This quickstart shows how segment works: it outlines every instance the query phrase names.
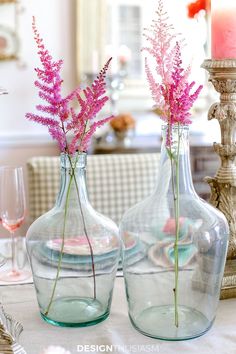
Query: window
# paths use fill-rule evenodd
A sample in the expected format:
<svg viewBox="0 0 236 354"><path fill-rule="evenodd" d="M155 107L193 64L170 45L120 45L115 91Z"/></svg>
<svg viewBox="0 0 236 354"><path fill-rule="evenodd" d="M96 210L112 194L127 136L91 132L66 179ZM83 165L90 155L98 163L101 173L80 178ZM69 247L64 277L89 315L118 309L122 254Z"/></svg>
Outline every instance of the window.
<svg viewBox="0 0 236 354"><path fill-rule="evenodd" d="M142 21L141 17L142 13L141 8L138 4L136 5L126 5L121 3L120 4L118 0L115 5L111 4L110 3L109 8L110 20L108 24L109 28L107 32L108 36L107 41L108 48L112 48L113 54L119 61L119 57L130 60L132 57L132 65L128 66L128 77L131 78L136 79L140 78L141 74L142 66L140 53L141 45L141 39L142 35L141 31L142 25Z"/></svg>
<svg viewBox="0 0 236 354"><path fill-rule="evenodd" d="M115 74L126 59L126 67L125 88L121 95L127 98L131 97L136 98L137 104L143 105L145 100L150 109L150 101L147 102L147 97L150 97L146 82L144 66L144 59L145 53L141 53L141 49L144 45L143 29L150 26L151 22L154 17L157 4L157 0L79 0L83 4L82 8L88 15L90 20L80 12L79 24L80 24L80 51L79 70L80 74L84 72L94 71L102 66L105 61L109 56L113 56L112 73ZM186 64L191 64L193 68L193 76L199 83L203 83L206 79L206 73L200 66L206 56L204 46L206 46L206 27L205 14L203 13L198 20L188 19L187 14L187 5L190 0L165 0L164 3L177 32L181 32L186 39L187 44L184 56L186 60ZM95 27L95 31L92 32L91 26ZM88 38L88 34L92 35L94 33L93 37ZM143 98L143 101L138 101Z"/></svg>

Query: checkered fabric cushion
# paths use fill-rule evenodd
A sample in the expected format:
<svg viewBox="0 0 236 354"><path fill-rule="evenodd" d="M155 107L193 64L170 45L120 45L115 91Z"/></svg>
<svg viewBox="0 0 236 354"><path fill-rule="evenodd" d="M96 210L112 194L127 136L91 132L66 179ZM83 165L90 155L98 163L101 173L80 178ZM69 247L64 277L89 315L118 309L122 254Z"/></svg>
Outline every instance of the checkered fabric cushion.
<svg viewBox="0 0 236 354"><path fill-rule="evenodd" d="M155 185L159 161L159 155L152 153L150 154L93 155L88 155L87 166L87 185L90 202L96 210L109 217L118 224L124 212L129 208L150 194L153 190ZM60 162L59 157L34 157L29 160L27 164L29 183L29 200L30 220L32 221L50 209L54 205L59 188L60 176Z"/></svg>

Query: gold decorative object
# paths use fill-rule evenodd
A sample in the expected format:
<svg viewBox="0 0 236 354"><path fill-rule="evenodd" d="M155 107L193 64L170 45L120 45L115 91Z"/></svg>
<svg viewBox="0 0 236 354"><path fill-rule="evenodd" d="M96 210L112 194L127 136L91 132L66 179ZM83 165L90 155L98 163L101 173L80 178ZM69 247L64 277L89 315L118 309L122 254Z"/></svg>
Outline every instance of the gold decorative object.
<svg viewBox="0 0 236 354"><path fill-rule="evenodd" d="M211 187L211 192L210 203L224 213L229 224L230 230L230 237L224 276L222 284L221 295L221 299L236 297L236 167L235 163L236 151L235 130L236 132L236 60L226 59L228 60L205 60L202 67L208 71L210 75L209 81L212 83L216 91L220 93L220 102L212 105L209 110L208 119L217 119L220 125L221 133L221 143L214 143L214 150L219 156L221 161L221 165L214 177L206 177L205 179Z"/></svg>
<svg viewBox="0 0 236 354"><path fill-rule="evenodd" d="M18 0L0 0L0 4L14 3L18 2L16 1Z"/></svg>
<svg viewBox="0 0 236 354"><path fill-rule="evenodd" d="M20 335L23 330L23 326L17 321L13 319L10 315L6 313L1 303L0 306L0 354L27 354L23 347L18 343L18 340Z"/></svg>
<svg viewBox="0 0 236 354"><path fill-rule="evenodd" d="M12 338L5 330L4 326L1 323L0 325L0 347L2 351L2 352L6 353L13 354L12 346L13 342Z"/></svg>

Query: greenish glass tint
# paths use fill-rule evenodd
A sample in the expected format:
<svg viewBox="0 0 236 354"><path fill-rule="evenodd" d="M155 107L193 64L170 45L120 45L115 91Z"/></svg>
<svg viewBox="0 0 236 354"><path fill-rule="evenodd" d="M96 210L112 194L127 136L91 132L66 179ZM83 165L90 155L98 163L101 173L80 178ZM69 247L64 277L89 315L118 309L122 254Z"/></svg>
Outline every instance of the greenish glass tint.
<svg viewBox="0 0 236 354"><path fill-rule="evenodd" d="M171 146L167 146L166 142L167 128L163 127L163 138L159 176L155 190L153 194L126 212L121 222L120 233L123 240L123 266L130 320L135 328L142 333L151 337L170 341L185 340L201 336L212 326L216 315L227 250L229 231L227 222L223 214L198 197L193 186L190 167L188 127L177 127L173 126L171 134ZM177 249L176 253L176 199L176 175L179 179L179 200L178 204L179 226ZM179 151L178 166L175 161L171 161L171 155L175 156L176 151ZM175 262L178 258L177 272ZM180 169L177 174L176 167Z"/></svg>
<svg viewBox="0 0 236 354"><path fill-rule="evenodd" d="M62 327L85 327L94 325L104 320L110 315L108 309L104 314L104 308L103 304L98 301L91 298L75 298L69 297L64 299L60 299L57 304L54 301L54 310L53 308L54 315L50 315L57 320L53 320L49 317L41 313L41 317L48 323ZM81 320L78 322L78 318Z"/></svg>
<svg viewBox="0 0 236 354"><path fill-rule="evenodd" d="M117 226L110 220L94 210L88 200L86 185L86 154L79 154L72 157L62 153L61 158L61 182L59 194L55 205L51 210L36 220L30 227L27 233L26 242L31 265L36 292L41 315L44 320L54 325L65 327L80 327L93 325L104 320L109 315L113 289L120 253L120 244Z"/></svg>

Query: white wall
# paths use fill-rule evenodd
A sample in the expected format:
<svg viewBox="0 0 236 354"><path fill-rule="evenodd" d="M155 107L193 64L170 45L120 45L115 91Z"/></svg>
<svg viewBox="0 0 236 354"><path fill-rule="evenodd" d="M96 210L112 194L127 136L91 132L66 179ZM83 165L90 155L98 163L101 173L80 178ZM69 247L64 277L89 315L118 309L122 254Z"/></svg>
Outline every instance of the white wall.
<svg viewBox="0 0 236 354"><path fill-rule="evenodd" d="M9 62L0 62L0 86L6 88L10 93L0 97L0 165L12 164L21 165L25 168L26 161L32 156L53 155L58 155L57 143L51 141L46 128L26 120L25 113L34 111L35 104L40 103L37 95L37 91L33 84L36 77L33 69L39 64L38 59L36 46L33 39L33 34L31 28L32 16L35 15L38 29L42 36L48 49L55 59L64 59L63 73L65 93L66 93L76 86L76 80L75 15L76 0L20 0L25 11L19 16L20 26L19 32L21 44L21 51L20 55L22 60L26 64L26 68L20 68L15 61ZM25 172L26 184L27 186L27 176ZM0 234L4 233L0 229Z"/></svg>
<svg viewBox="0 0 236 354"><path fill-rule="evenodd" d="M0 97L0 138L3 134L11 139L16 133L25 138L37 134L46 134L45 128L39 126L27 121L24 116L26 112L33 112L35 104L39 102L33 83L36 77L33 69L39 64L36 46L33 39L33 34L31 28L32 16L35 15L38 29L44 39L46 46L55 59L64 59L63 77L65 81L64 87L66 93L76 85L75 44L75 0L21 0L24 11L19 18L20 23L21 57L26 64L26 68L19 68L15 61L9 62L0 62L0 86L4 87L9 91L9 95Z"/></svg>

